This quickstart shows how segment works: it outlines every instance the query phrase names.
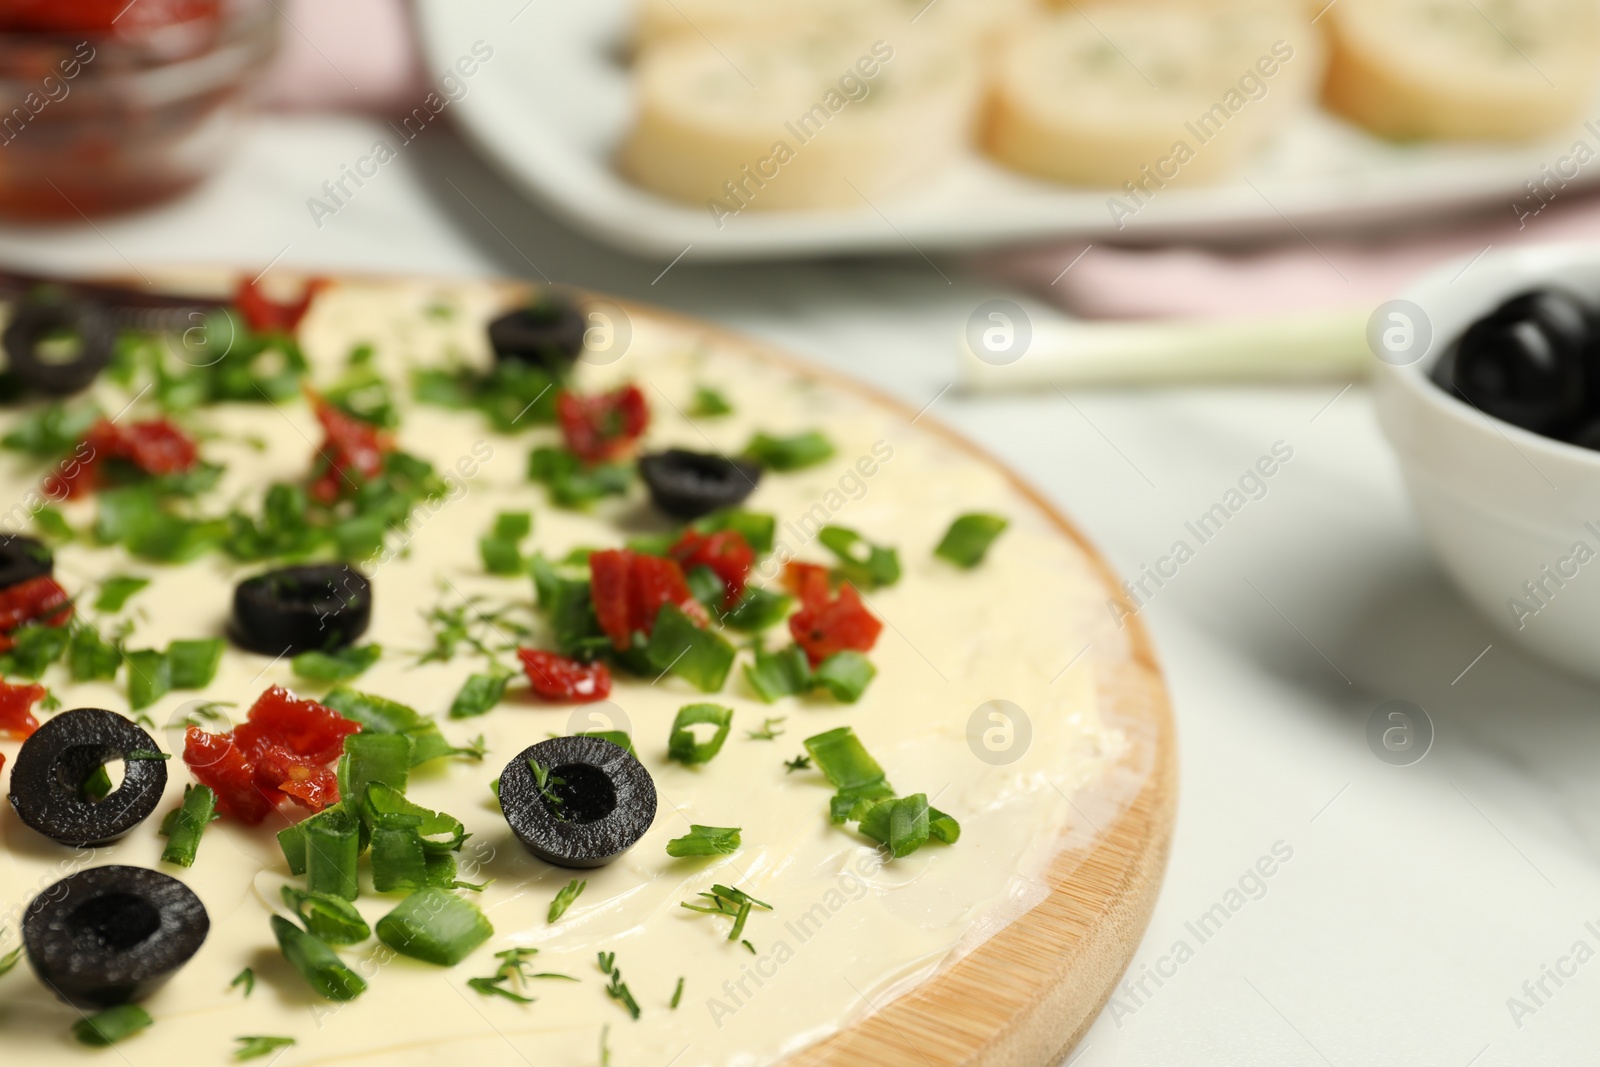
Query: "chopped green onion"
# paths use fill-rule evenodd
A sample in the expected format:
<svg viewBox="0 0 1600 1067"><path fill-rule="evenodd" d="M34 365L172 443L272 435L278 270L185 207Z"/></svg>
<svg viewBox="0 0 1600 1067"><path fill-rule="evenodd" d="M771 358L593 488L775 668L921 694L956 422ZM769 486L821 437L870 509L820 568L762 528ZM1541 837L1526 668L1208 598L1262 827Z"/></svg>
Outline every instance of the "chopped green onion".
<svg viewBox="0 0 1600 1067"><path fill-rule="evenodd" d="M67 541L73 538L74 532L64 515L56 507L47 505L38 509L33 516L35 526L46 539L57 541Z"/></svg>
<svg viewBox="0 0 1600 1067"><path fill-rule="evenodd" d="M824 526L817 536L822 544L839 559L838 573L847 581L867 590L895 584L900 578L901 570L896 549L869 543L858 533L842 526Z"/></svg>
<svg viewBox="0 0 1600 1067"><path fill-rule="evenodd" d="M691 823L690 833L686 836L670 840L665 847L668 855L675 858L727 855L737 852L741 845L741 828L705 826Z"/></svg>
<svg viewBox="0 0 1600 1067"><path fill-rule="evenodd" d="M554 923L560 919L586 888L587 882L574 879L560 889L552 901L547 916L547 923Z"/></svg>
<svg viewBox="0 0 1600 1067"><path fill-rule="evenodd" d="M503 671L491 674L477 673L471 674L453 700L449 712L450 718L457 719L478 716L486 713L499 703L503 697L506 684L511 675Z"/></svg>
<svg viewBox="0 0 1600 1067"><path fill-rule="evenodd" d="M992 543L1007 529L1008 519L991 514L969 513L958 517L951 525L934 551L935 555L961 567L970 569L982 562Z"/></svg>
<svg viewBox="0 0 1600 1067"><path fill-rule="evenodd" d="M443 966L457 965L493 935L493 929L488 920L475 905L440 888L430 887L413 894L377 923L377 935L387 946L404 955Z"/></svg>
<svg viewBox="0 0 1600 1067"><path fill-rule="evenodd" d="M381 646L376 644L356 645L329 652L314 650L301 653L292 658L291 663L294 673L310 680L329 683L344 681L359 676L375 664L382 655Z"/></svg>
<svg viewBox="0 0 1600 1067"><path fill-rule="evenodd" d="M733 629L748 633L757 633L781 622L787 617L793 604L793 599L786 595L772 592L756 586L747 586L743 595L734 607L721 616L721 621Z"/></svg>
<svg viewBox="0 0 1600 1067"><path fill-rule="evenodd" d="M413 743L409 761L413 767L437 758L453 756L481 759L483 755L481 744L462 747L451 745L434 721L423 716L410 707L388 699L340 687L329 692L320 702L344 717L362 725L363 733L403 735Z"/></svg>
<svg viewBox="0 0 1600 1067"><path fill-rule="evenodd" d="M720 576L708 566L697 566L690 569L685 576L686 582L692 596L714 614L727 597L726 588Z"/></svg>
<svg viewBox="0 0 1600 1067"><path fill-rule="evenodd" d="M144 1009L136 1005L123 1004L82 1019L71 1026L72 1036L81 1044L93 1047L108 1047L153 1025L153 1019Z"/></svg>
<svg viewBox="0 0 1600 1067"><path fill-rule="evenodd" d="M838 790L851 791L886 785L886 772L867 752L851 727L844 726L807 738L803 744L819 769Z"/></svg>
<svg viewBox="0 0 1600 1067"><path fill-rule="evenodd" d="M834 698L842 703L854 703L859 700L876 673L876 669L862 653L852 650L841 650L822 661L812 674L811 685L827 690Z"/></svg>
<svg viewBox="0 0 1600 1067"><path fill-rule="evenodd" d="M59 659L66 650L71 638L71 630L65 626L49 626L37 623L31 623L16 629L9 634L15 646L0 656L0 674L29 679L38 679L52 663Z"/></svg>
<svg viewBox="0 0 1600 1067"><path fill-rule="evenodd" d="M304 826L307 885L312 892L328 894L352 901L358 896L357 861L360 849L359 829L356 821L341 807L325 809L336 814L330 817L307 820Z"/></svg>
<svg viewBox="0 0 1600 1067"><path fill-rule="evenodd" d="M888 846L892 856L901 858L914 852L927 842L929 835L929 811L926 794L914 794L909 797L878 802L867 811L861 819L858 828L863 834Z"/></svg>
<svg viewBox="0 0 1600 1067"><path fill-rule="evenodd" d="M532 516L528 511L520 512L501 512L497 515L493 528L492 536L498 539L518 542L527 537L532 531Z"/></svg>
<svg viewBox="0 0 1600 1067"><path fill-rule="evenodd" d="M432 856L458 851L468 836L464 826L459 820L445 813L431 811L412 802L399 791L382 783L372 783L368 788L362 812L365 820L374 825L386 815L414 815L421 820L418 829L424 850Z"/></svg>
<svg viewBox="0 0 1600 1067"><path fill-rule="evenodd" d="M317 994L325 999L340 1002L353 1000L366 990L367 983L354 971L326 944L281 916L271 917L271 926L283 954Z"/></svg>
<svg viewBox="0 0 1600 1067"><path fill-rule="evenodd" d="M169 839L161 857L162 861L187 868L193 866L203 832L208 825L219 817L216 813L216 794L206 785L187 785L181 805L165 816L159 832Z"/></svg>
<svg viewBox="0 0 1600 1067"><path fill-rule="evenodd" d="M544 484L548 489L551 502L557 506L569 509L581 508L605 496L625 494L633 481L634 472L632 464L614 463L585 464L565 448L545 446L534 449L529 457L528 480Z"/></svg>
<svg viewBox="0 0 1600 1067"><path fill-rule="evenodd" d="M928 811L930 835L946 844L954 844L959 840L961 832L959 824L954 818L936 808L930 806Z"/></svg>
<svg viewBox="0 0 1600 1067"><path fill-rule="evenodd" d="M493 575L510 576L521 574L525 567L519 544L515 541L489 537L479 538L479 549L485 571Z"/></svg>
<svg viewBox="0 0 1600 1067"><path fill-rule="evenodd" d="M420 816L389 812L374 819L371 841L371 864L374 887L378 892L417 890L429 884L428 865L419 830L422 821ZM449 871L449 880L454 881L454 868Z"/></svg>
<svg viewBox="0 0 1600 1067"><path fill-rule="evenodd" d="M168 644L167 655L170 665L171 687L178 689L200 689L210 685L214 678L224 650L224 640L217 639L174 640Z"/></svg>
<svg viewBox="0 0 1600 1067"><path fill-rule="evenodd" d="M246 1061L270 1055L280 1049L294 1046L297 1040L293 1037L271 1036L246 1036L233 1039L240 1046L233 1052L233 1059L237 1061Z"/></svg>
<svg viewBox="0 0 1600 1067"><path fill-rule="evenodd" d="M0 439L0 447L47 459L69 451L80 441L91 426L103 416L101 410L90 402L69 406L59 402L51 402L37 411L21 416L12 430Z"/></svg>
<svg viewBox="0 0 1600 1067"><path fill-rule="evenodd" d="M127 600L150 584L150 579L139 577L117 575L101 581L100 592L93 605L95 611L101 613L115 613L121 611Z"/></svg>
<svg viewBox="0 0 1600 1067"><path fill-rule="evenodd" d="M811 683L811 671L805 651L796 645L791 645L777 652L756 651L753 663L745 664L743 668L745 678L760 699L769 705L784 697L797 695L806 691Z"/></svg>
<svg viewBox="0 0 1600 1067"><path fill-rule="evenodd" d="M84 624L73 627L68 649L68 661L72 680L78 682L98 680L109 681L113 679L122 662L122 653L114 643L106 641L94 627Z"/></svg>
<svg viewBox="0 0 1600 1067"><path fill-rule="evenodd" d="M660 608L646 651L647 658L655 670L678 675L703 692L717 692L723 687L736 655L732 646L720 636L700 628L678 607L669 603Z"/></svg>
<svg viewBox="0 0 1600 1067"><path fill-rule="evenodd" d="M310 934L331 945L358 944L371 936L371 930L359 912L347 900L327 894L304 891L286 884L280 891L284 902L298 917Z"/></svg>
<svg viewBox="0 0 1600 1067"><path fill-rule="evenodd" d="M291 873L297 876L304 875L307 870L307 837L309 828L316 824L332 822L341 825L349 816L347 806L342 803L325 809L309 818L288 827L278 833L277 838Z"/></svg>
<svg viewBox="0 0 1600 1067"><path fill-rule="evenodd" d="M713 418L727 415L733 412L732 406L720 392L712 388L702 385L696 387L693 398L686 412L688 418Z"/></svg>
<svg viewBox="0 0 1600 1067"><path fill-rule="evenodd" d="M823 462L834 454L834 445L818 431L813 431L786 437L777 437L759 432L744 449L745 455L765 467L782 472L798 470Z"/></svg>
<svg viewBox="0 0 1600 1067"><path fill-rule="evenodd" d="M721 749L729 733L733 712L731 708L708 703L683 706L676 714L669 738L669 758L688 764L698 764L707 762L716 756ZM711 725L716 728L709 739L699 743L692 728L697 725Z"/></svg>
<svg viewBox="0 0 1600 1067"><path fill-rule="evenodd" d="M363 801L368 783L381 782L401 792L406 789L413 747L411 739L402 734L369 733L364 731L345 737L344 752L338 767L340 794L358 803Z"/></svg>
<svg viewBox="0 0 1600 1067"><path fill-rule="evenodd" d="M155 650L141 650L124 654L128 664L128 697L131 710L140 710L153 704L172 689L172 662L166 653Z"/></svg>
<svg viewBox="0 0 1600 1067"><path fill-rule="evenodd" d="M244 995L247 999L253 992L255 983L255 976L252 968L246 967L230 982L229 989L243 987Z"/></svg>

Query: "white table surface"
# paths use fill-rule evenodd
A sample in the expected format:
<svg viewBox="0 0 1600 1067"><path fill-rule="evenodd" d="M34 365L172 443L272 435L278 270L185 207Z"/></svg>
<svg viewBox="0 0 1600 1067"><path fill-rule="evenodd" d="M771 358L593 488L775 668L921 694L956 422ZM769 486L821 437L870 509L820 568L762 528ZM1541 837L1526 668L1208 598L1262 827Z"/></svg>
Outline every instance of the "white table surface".
<svg viewBox="0 0 1600 1067"><path fill-rule="evenodd" d="M1161 902L1129 976L1163 970L1101 1017L1075 1055L1077 1064L1295 1065L1596 1063L1600 972L1600 740L1595 690L1559 676L1509 647L1454 594L1428 556L1362 387L1194 389L971 398L944 392L931 412L1011 462L1064 508L1126 574L1157 558L1277 440L1293 446L1295 456L1144 610L1170 681L1180 730L1182 793L1176 841ZM296 266L552 278L647 300L738 327L879 385L921 408L954 379L953 337L977 303L1002 293L951 262L922 259L700 268L691 252L667 272L600 247L530 208L442 127L428 130L318 230L304 201L367 149L383 128L365 118L262 119L222 175L188 200L127 220L45 229L0 228L0 262L42 269L122 269L128 261ZM1387 699L1410 699L1429 711L1438 735L1426 759L1403 769L1378 761L1363 738L1370 712ZM1186 926L1220 901L1277 841L1293 856L1204 943ZM1181 965L1166 959L1180 940L1188 945Z"/></svg>

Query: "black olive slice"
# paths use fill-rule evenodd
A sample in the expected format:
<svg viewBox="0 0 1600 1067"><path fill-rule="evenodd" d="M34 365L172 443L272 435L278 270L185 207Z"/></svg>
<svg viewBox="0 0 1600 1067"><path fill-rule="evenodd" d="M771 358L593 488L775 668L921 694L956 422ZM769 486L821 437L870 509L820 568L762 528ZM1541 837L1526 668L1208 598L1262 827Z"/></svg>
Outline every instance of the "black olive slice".
<svg viewBox="0 0 1600 1067"><path fill-rule="evenodd" d="M658 801L652 777L638 760L621 747L598 737L569 736L550 739L525 749L507 765L500 779L499 800L508 825L532 854L549 863L571 869L604 866L637 842L652 824ZM543 790L539 786L530 760L536 761L546 775Z"/></svg>
<svg viewBox="0 0 1600 1067"><path fill-rule="evenodd" d="M681 449L670 449L664 452L640 456L638 463L639 470L656 506L665 513L683 519L698 518L721 508L736 506L746 500L754 490L761 475L761 468L755 464L714 454L698 453Z"/></svg>
<svg viewBox="0 0 1600 1067"><path fill-rule="evenodd" d="M22 534L0 535L0 590L37 577L50 575L53 571L53 555L50 549L37 539Z"/></svg>
<svg viewBox="0 0 1600 1067"><path fill-rule="evenodd" d="M46 722L21 745L11 777L9 800L24 824L59 843L75 846L97 846L117 840L149 817L160 801L169 777L164 759L145 758L161 751L151 736L127 718L102 709L82 708L60 713ZM98 800L85 788L101 768L116 760L124 761L123 782Z"/></svg>
<svg viewBox="0 0 1600 1067"><path fill-rule="evenodd" d="M512 361L541 367L558 376L564 374L583 351L587 326L583 314L565 299L550 293L544 293L526 305L501 315L489 323L488 334L497 362Z"/></svg>
<svg viewBox="0 0 1600 1067"><path fill-rule="evenodd" d="M137 867L112 865L79 871L45 889L28 906L21 925L27 958L40 980L65 1002L84 1009L112 1007L146 998L195 955L209 933L209 916L201 901L184 883L157 871Z"/></svg>
<svg viewBox="0 0 1600 1067"><path fill-rule="evenodd" d="M42 291L14 305L13 315L0 340L6 352L9 371L25 387L51 395L68 395L85 389L110 362L115 342L115 328L101 308L89 301L70 298L57 291Z"/></svg>
<svg viewBox="0 0 1600 1067"><path fill-rule="evenodd" d="M268 655L293 655L312 650L330 651L348 646L366 631L371 618L372 596L370 580L348 564L324 564L289 567L264 573L241 582L235 589L233 612L233 637L244 649Z"/></svg>

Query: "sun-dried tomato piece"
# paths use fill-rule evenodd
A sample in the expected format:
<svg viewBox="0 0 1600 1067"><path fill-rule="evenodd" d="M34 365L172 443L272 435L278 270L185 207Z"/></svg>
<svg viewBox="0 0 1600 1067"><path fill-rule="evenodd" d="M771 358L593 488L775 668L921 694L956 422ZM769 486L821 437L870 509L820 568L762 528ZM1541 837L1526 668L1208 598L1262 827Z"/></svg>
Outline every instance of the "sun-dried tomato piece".
<svg viewBox="0 0 1600 1067"><path fill-rule="evenodd" d="M234 737L238 744L255 759L274 746L306 763L321 765L332 763L343 753L344 737L360 731L361 726L313 700L300 698L281 686L274 686L265 691L250 709L246 722L235 728Z"/></svg>
<svg viewBox="0 0 1600 1067"><path fill-rule="evenodd" d="M311 760L295 756L280 746L268 745L256 753L254 764L254 776L257 787L270 796L282 793L298 804L315 812L339 801L337 774L329 767L318 765Z"/></svg>
<svg viewBox="0 0 1600 1067"><path fill-rule="evenodd" d="M564 389L556 398L557 415L568 449L582 460L592 463L616 458L627 453L649 425L650 417L648 403L639 387L630 384L607 393L585 396Z"/></svg>
<svg viewBox="0 0 1600 1067"><path fill-rule="evenodd" d="M827 603L831 596L830 574L827 568L819 565L792 561L786 565L783 577L783 585L798 598L803 607L815 607Z"/></svg>
<svg viewBox="0 0 1600 1067"><path fill-rule="evenodd" d="M32 713L32 706L47 695L47 688L38 684L16 685L0 681L0 736L16 739L26 739L38 729L39 723Z"/></svg>
<svg viewBox="0 0 1600 1067"><path fill-rule="evenodd" d="M120 425L102 418L87 430L76 454L83 457L65 464L45 479L46 495L76 497L101 485L105 462L113 460L124 462L147 474L154 476L189 471L199 463L198 446L192 438L169 420L161 418Z"/></svg>
<svg viewBox="0 0 1600 1067"><path fill-rule="evenodd" d="M589 702L605 699L611 691L612 680L609 668L602 662L585 663L545 651L525 648L517 651L535 695L546 701Z"/></svg>
<svg viewBox="0 0 1600 1067"><path fill-rule="evenodd" d="M229 734L212 734L192 726L186 732L183 758L196 780L209 787L217 794L219 810L251 825L260 824L275 807L275 801L261 790L256 783L254 766Z"/></svg>
<svg viewBox="0 0 1600 1067"><path fill-rule="evenodd" d="M63 626L73 615L73 606L67 593L50 575L40 575L0 590L0 652L15 647L8 635L20 626L35 622L50 626Z"/></svg>
<svg viewBox="0 0 1600 1067"><path fill-rule="evenodd" d="M677 562L671 559L635 553L633 564L633 577L631 593L632 628L649 636L662 605L671 604L679 608L697 624L703 627L709 623L709 617L704 607L693 597L682 569Z"/></svg>
<svg viewBox="0 0 1600 1067"><path fill-rule="evenodd" d="M628 648L632 641L631 589L633 552L626 550L603 550L592 554L589 558L591 578L591 600L601 629L619 650Z"/></svg>
<svg viewBox="0 0 1600 1067"><path fill-rule="evenodd" d="M253 280L242 280L235 291L234 306L254 332L275 332L291 334L295 332L317 294L330 283L326 279L316 278L308 281L297 299L287 302L276 301L265 296Z"/></svg>
<svg viewBox="0 0 1600 1067"><path fill-rule="evenodd" d="M742 534L734 530L719 531L708 535L689 530L670 548L670 554L686 572L696 566L708 567L715 572L724 585L725 591L724 610L729 609L742 597L755 556L754 551Z"/></svg>
<svg viewBox="0 0 1600 1067"><path fill-rule="evenodd" d="M591 577L591 598L601 628L619 651L631 647L636 633L649 635L662 605L670 603L680 608L699 625L708 625L709 619L704 607L693 598L681 568L676 561L621 549L596 552L589 557Z"/></svg>
<svg viewBox="0 0 1600 1067"><path fill-rule="evenodd" d="M871 651L882 629L882 623L867 610L854 586L845 583L835 598L806 604L789 619L790 630L796 642L806 653L814 667L835 653L846 650Z"/></svg>
<svg viewBox="0 0 1600 1067"><path fill-rule="evenodd" d="M380 428L348 414L309 390L307 394L326 436L314 464L317 472L310 489L312 497L322 503L332 503L351 492L362 482L378 476L383 470L386 455L394 449L392 436Z"/></svg>

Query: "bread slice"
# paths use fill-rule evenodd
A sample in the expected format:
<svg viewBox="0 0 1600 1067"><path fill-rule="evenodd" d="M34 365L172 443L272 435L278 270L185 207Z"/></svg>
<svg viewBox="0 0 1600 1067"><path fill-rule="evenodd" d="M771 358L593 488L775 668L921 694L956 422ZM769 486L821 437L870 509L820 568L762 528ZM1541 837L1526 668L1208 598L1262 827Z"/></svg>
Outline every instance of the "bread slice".
<svg viewBox="0 0 1600 1067"><path fill-rule="evenodd" d="M981 85L971 52L936 35L901 35L894 44L884 35L854 34L735 37L713 46L701 39L678 38L649 48L639 57L635 79L637 118L620 151L620 169L640 185L674 199L705 206L720 223L744 211L863 206L939 171L969 143Z"/></svg>
<svg viewBox="0 0 1600 1067"><path fill-rule="evenodd" d="M900 35L899 28L937 28L974 43L1039 10L1039 0L640 0L636 9L635 42L641 48L682 36L707 37L719 46L728 38L759 34L782 35L791 33L810 34L834 31L851 23L872 22L882 26L890 42Z"/></svg>
<svg viewBox="0 0 1600 1067"><path fill-rule="evenodd" d="M1323 51L1318 33L1296 5L1254 3L1201 6L1191 2L1161 4L1086 4L1014 31L1001 49L984 132L985 148L1000 162L1029 174L1074 184L1121 188L1128 182L1151 191L1175 182L1207 181L1228 173L1310 99L1322 77Z"/></svg>
<svg viewBox="0 0 1600 1067"><path fill-rule="evenodd" d="M1389 138L1520 139L1576 125L1593 94L1600 71L1600 15L1593 0L1339 0L1321 20L1327 26L1332 52L1322 99L1329 108Z"/></svg>

